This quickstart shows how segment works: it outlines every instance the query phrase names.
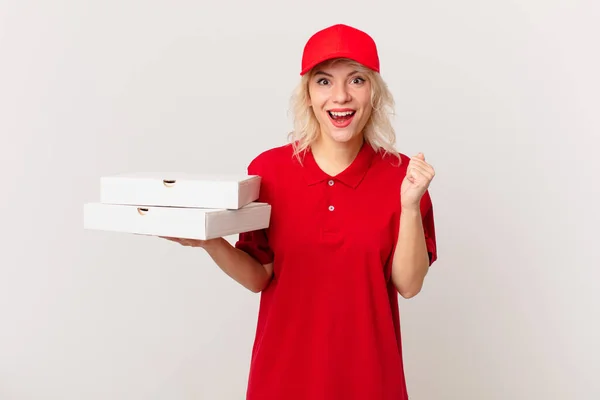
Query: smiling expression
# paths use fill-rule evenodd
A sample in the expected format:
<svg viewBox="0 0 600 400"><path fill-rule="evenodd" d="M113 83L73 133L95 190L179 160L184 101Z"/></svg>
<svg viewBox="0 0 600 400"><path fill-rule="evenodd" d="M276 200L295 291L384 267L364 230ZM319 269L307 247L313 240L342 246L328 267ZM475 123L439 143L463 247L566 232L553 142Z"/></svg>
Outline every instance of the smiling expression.
<svg viewBox="0 0 600 400"><path fill-rule="evenodd" d="M337 142L348 142L360 137L365 126L371 115L372 110L371 101L371 83L368 78L367 74L359 72L352 64L345 62L336 63L317 67L311 77L309 83L309 101L315 116L319 123L322 135L326 135L331 139Z"/></svg>

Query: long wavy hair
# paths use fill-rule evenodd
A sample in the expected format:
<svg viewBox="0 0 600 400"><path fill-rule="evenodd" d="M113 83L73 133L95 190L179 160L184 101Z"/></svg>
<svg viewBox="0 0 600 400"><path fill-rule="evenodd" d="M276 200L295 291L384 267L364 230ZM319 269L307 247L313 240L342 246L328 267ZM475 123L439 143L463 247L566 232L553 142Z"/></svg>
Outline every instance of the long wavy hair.
<svg viewBox="0 0 600 400"><path fill-rule="evenodd" d="M342 58L338 58L326 62L318 66L331 65L338 62L347 62L358 71L366 76L371 84L371 101L372 111L363 131L364 140L377 151L382 151L386 154L390 154L397 157L399 163L402 161L398 152L395 148L396 140L396 134L390 118L394 113L395 102L392 95L380 74L352 60ZM317 69L317 66L302 76L292 95L290 104L293 115L293 131L289 133L288 138L294 149L294 154L301 163L299 155L309 148L314 141L318 139L320 132L319 124L309 103L309 83Z"/></svg>

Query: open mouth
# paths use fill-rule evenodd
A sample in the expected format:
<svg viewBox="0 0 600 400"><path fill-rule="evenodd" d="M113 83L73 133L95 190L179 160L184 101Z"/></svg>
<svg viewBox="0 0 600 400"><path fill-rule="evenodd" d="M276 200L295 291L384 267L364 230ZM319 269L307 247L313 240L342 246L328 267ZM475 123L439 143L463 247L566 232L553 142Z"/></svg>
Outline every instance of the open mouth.
<svg viewBox="0 0 600 400"><path fill-rule="evenodd" d="M356 112L355 110L344 110L342 111L327 111L331 121L337 127L343 127L348 126L351 122Z"/></svg>

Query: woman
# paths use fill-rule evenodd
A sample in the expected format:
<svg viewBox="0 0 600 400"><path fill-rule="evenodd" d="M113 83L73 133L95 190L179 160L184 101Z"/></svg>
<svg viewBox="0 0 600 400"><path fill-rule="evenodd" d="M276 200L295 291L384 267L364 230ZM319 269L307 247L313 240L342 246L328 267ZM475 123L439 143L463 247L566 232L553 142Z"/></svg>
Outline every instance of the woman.
<svg viewBox="0 0 600 400"><path fill-rule="evenodd" d="M435 172L421 154L410 158L394 150L395 134L388 117L393 100L379 73L379 60L376 46L369 34L345 25L335 25L315 33L306 44L302 60L301 80L294 97L295 125L290 144L265 151L251 162L247 172L263 177L259 201L272 204L272 217L269 229L241 234L234 247L223 239L200 241L173 239L183 244L204 248L222 270L245 287L262 294L246 399L309 400L408 400L403 368L397 293L408 299L419 293L429 267L437 257L432 206L427 190Z"/></svg>

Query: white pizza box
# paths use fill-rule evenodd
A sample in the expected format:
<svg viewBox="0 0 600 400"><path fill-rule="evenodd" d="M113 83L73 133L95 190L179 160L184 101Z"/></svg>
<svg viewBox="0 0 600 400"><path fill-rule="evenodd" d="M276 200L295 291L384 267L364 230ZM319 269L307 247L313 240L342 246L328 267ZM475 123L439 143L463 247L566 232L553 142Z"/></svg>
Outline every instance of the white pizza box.
<svg viewBox="0 0 600 400"><path fill-rule="evenodd" d="M146 206L192 207L222 209L238 209L250 203L258 200L261 181L260 175L242 175L171 173L137 172L100 177L100 203L111 204Z"/></svg>
<svg viewBox="0 0 600 400"><path fill-rule="evenodd" d="M270 204L254 202L236 210L218 209L145 206L118 205L93 202L84 204L84 229L158 236L163 236L204 240L267 228L270 222L271 208Z"/></svg>

